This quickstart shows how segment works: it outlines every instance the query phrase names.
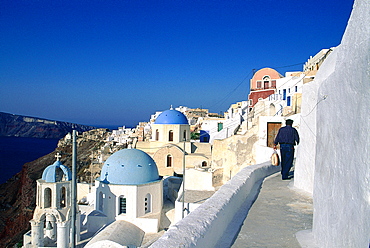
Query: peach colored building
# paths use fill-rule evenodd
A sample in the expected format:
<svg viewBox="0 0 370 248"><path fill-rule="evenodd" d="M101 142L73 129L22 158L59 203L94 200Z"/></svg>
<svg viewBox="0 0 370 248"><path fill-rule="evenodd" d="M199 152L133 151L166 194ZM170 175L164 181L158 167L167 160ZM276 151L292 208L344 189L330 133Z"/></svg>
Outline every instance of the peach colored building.
<svg viewBox="0 0 370 248"><path fill-rule="evenodd" d="M282 78L283 76L275 70L271 68L265 68L258 70L253 76L253 77L250 82L250 93L248 97L249 102L249 106L252 107L257 103L260 98L264 99L265 98L266 98L270 95L275 93L276 87L276 80Z"/></svg>

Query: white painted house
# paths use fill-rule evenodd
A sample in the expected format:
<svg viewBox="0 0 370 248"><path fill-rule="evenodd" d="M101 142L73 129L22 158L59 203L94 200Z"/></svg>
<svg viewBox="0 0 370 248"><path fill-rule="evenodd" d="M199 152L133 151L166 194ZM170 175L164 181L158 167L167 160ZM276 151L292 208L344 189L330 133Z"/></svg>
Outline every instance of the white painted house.
<svg viewBox="0 0 370 248"><path fill-rule="evenodd" d="M131 142L132 142L132 140L131 138L134 131L130 128L126 128L124 125L123 127L119 127L118 130L112 130L112 134L111 135L107 137L107 141L113 141L120 145L127 144Z"/></svg>

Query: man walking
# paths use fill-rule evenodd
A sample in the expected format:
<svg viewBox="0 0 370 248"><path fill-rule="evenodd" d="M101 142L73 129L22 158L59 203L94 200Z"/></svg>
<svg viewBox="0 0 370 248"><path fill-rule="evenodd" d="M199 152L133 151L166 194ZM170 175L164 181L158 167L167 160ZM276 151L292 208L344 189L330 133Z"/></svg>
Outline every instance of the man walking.
<svg viewBox="0 0 370 248"><path fill-rule="evenodd" d="M282 179L284 180L288 180L292 177L289 177L289 172L292 166L294 157L294 146L299 144L299 137L298 133L296 129L292 127L293 121L294 120L288 119L286 121L286 126L280 128L276 137L274 141L274 149L276 150L277 143L278 144L280 144L281 162L281 171Z"/></svg>

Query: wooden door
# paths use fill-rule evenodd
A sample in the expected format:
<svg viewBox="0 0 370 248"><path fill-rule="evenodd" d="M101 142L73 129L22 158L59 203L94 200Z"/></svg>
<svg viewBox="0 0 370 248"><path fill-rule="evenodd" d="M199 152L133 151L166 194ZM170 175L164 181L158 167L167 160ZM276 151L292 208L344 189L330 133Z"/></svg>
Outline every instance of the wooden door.
<svg viewBox="0 0 370 248"><path fill-rule="evenodd" d="M274 140L281 126L281 122L268 122L267 125L267 146L272 148L274 145Z"/></svg>

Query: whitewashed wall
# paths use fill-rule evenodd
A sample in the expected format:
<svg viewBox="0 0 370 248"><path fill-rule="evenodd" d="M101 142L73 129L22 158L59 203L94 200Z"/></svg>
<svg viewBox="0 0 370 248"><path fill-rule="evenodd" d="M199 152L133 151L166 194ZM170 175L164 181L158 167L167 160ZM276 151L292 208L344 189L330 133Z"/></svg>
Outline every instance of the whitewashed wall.
<svg viewBox="0 0 370 248"><path fill-rule="evenodd" d="M316 154L316 111L315 107L317 100L318 81L313 81L309 83L303 86L301 114L300 139L300 143L299 148L297 151L297 157L296 159L294 176L295 178L294 182L294 186L307 192L313 194L314 171Z"/></svg>
<svg viewBox="0 0 370 248"><path fill-rule="evenodd" d="M302 143L297 162L295 177L295 186L309 191L313 191L314 207L313 236L317 247L369 247L370 233L370 174L369 157L370 124L369 115L370 103L369 99L370 73L370 1L366 0L356 0L350 19L341 43L322 65L311 88L317 92L310 103L310 108L302 113ZM308 178L304 176L308 172ZM308 124L306 129L304 123Z"/></svg>
<svg viewBox="0 0 370 248"><path fill-rule="evenodd" d="M210 133L210 142L212 145L214 140L219 140L227 138L234 135L234 132L238 126L242 123L242 116L238 114L232 118L228 119L223 122L223 129L216 133Z"/></svg>
<svg viewBox="0 0 370 248"><path fill-rule="evenodd" d="M300 143L299 148L297 151L297 156L294 175L295 179L294 182L294 186L311 194L313 194L316 153L316 149L317 125L321 125L321 123L317 123L317 115L318 105L324 103L328 95L319 95L318 90L324 80L330 76L334 71L337 58L337 52L334 50L328 57L323 65L317 73L315 80L303 85L301 114L300 119L300 128L299 132L300 136Z"/></svg>
<svg viewBox="0 0 370 248"><path fill-rule="evenodd" d="M368 247L370 238L370 165L369 161L370 121L369 117L370 103L369 99L370 93L370 0L356 0L353 11L340 46L336 49L337 55L334 72L322 81L317 95L327 95L327 99L322 104L318 105L317 120L317 132L316 163L314 189L314 227L313 231L316 242L325 247Z"/></svg>

